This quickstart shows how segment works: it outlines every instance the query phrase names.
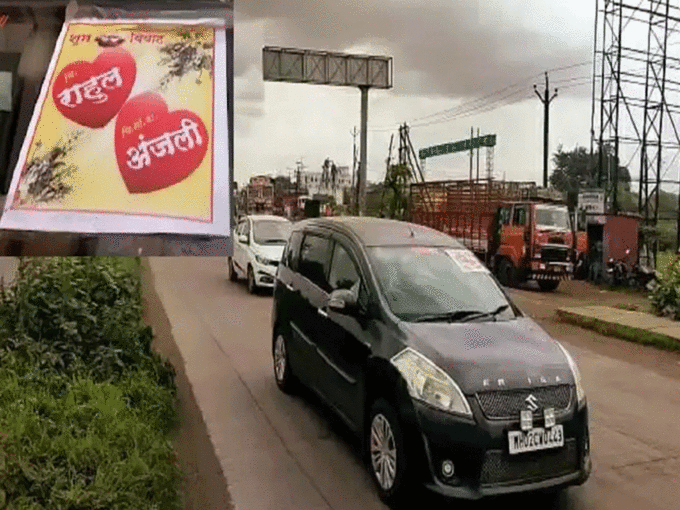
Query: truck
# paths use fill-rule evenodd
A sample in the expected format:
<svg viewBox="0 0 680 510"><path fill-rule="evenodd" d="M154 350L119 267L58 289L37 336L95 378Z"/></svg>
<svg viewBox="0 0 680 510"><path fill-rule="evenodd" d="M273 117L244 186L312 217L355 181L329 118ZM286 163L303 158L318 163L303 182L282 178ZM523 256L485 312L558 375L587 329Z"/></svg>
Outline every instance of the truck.
<svg viewBox="0 0 680 510"><path fill-rule="evenodd" d="M513 287L530 280L536 281L543 292L554 291L563 279L572 279L576 262L583 259L587 250L586 232L576 232L574 219L560 193L547 189L538 188L534 182L523 182L451 180L445 181L411 183L410 188L410 221L433 228L453 236L474 252L494 274L502 285Z"/></svg>

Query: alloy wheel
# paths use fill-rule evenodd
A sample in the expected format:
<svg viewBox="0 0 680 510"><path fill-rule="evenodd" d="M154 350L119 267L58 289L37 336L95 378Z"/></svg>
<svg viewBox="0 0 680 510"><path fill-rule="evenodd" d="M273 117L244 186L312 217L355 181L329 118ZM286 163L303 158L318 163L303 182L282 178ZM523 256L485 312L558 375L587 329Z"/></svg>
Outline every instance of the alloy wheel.
<svg viewBox="0 0 680 510"><path fill-rule="evenodd" d="M280 333L275 340L274 355L274 367L276 380L281 384L284 383L287 369L285 338Z"/></svg>
<svg viewBox="0 0 680 510"><path fill-rule="evenodd" d="M376 414L373 419L371 426L370 439L370 450L371 462L374 475L383 490L388 491L392 488L395 482L397 473L397 451L395 438L390 424L386 417L382 414Z"/></svg>

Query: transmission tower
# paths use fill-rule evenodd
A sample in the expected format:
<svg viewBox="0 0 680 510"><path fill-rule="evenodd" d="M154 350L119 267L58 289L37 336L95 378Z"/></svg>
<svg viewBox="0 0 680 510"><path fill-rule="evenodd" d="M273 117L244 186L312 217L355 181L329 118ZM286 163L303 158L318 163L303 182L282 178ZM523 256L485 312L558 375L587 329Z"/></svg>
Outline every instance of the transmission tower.
<svg viewBox="0 0 680 510"><path fill-rule="evenodd" d="M669 55L670 38L677 38L680 21L680 7L671 4L670 0L635 0L597 0L594 54L594 83L593 92L592 143L598 148L598 185L606 190L608 209L615 214L620 210L619 183L619 167L626 166L629 170L633 181L638 181L638 208L645 226L655 228L659 220L659 198L662 183L680 183L680 177L676 180L663 179L668 171L678 167L674 163L680 153L680 138L673 115L680 111L680 58ZM655 265L658 246L655 236L644 236L640 247L646 262ZM646 42L640 43L640 33L646 34ZM677 238L680 243L680 227Z"/></svg>

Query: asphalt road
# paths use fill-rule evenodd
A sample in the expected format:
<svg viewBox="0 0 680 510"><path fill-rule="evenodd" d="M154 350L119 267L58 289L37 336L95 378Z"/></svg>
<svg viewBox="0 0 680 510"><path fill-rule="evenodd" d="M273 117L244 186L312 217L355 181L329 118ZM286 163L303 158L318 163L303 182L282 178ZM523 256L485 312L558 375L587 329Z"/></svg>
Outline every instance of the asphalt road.
<svg viewBox="0 0 680 510"><path fill-rule="evenodd" d="M272 376L270 319L272 295L250 296L243 285L228 282L224 259L188 257L151 259L159 295L171 296L173 304L167 315L176 323L185 313L186 323L173 328L180 350L193 350L192 357L203 353L202 368L206 375L191 382L199 393L202 386L210 396L203 399L202 409L215 443L220 444L218 454L237 509L317 510L384 509L358 456L357 448L341 425L311 396L291 397L279 393ZM552 321L555 306L579 304L614 304L642 299L603 292L572 281L552 295L529 290L510 291L519 306L569 349L580 365L590 405L594 473L584 486L567 490L553 507L563 510L669 510L680 506L680 357L609 338ZM446 508L495 508L516 503L548 509L547 501L538 496L451 505L426 494L416 496L417 506L435 510ZM223 383L213 380L225 374Z"/></svg>

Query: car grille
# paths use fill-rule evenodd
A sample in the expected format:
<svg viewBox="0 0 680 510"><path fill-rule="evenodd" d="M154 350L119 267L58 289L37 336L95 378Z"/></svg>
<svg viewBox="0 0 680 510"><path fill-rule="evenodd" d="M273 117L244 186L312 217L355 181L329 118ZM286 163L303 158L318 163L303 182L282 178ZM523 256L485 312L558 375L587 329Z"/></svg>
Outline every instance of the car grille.
<svg viewBox="0 0 680 510"><path fill-rule="evenodd" d="M540 417L545 408L553 408L557 412L567 410L572 400L572 387L568 385L557 385L552 386L515 390L500 390L477 393L477 399L482 411L487 418L494 419L519 419L520 411L529 410L526 399L531 395L535 396L537 408L534 412L534 417Z"/></svg>
<svg viewBox="0 0 680 510"><path fill-rule="evenodd" d="M541 261L546 262L566 262L569 254L569 251L567 247L561 247L554 246L550 247L543 247L541 250Z"/></svg>
<svg viewBox="0 0 680 510"><path fill-rule="evenodd" d="M580 467L579 463L577 443L575 439L566 439L564 447L558 449L512 455L499 450L486 451L480 477L480 485L494 485L523 482L528 483L561 476L578 471Z"/></svg>

